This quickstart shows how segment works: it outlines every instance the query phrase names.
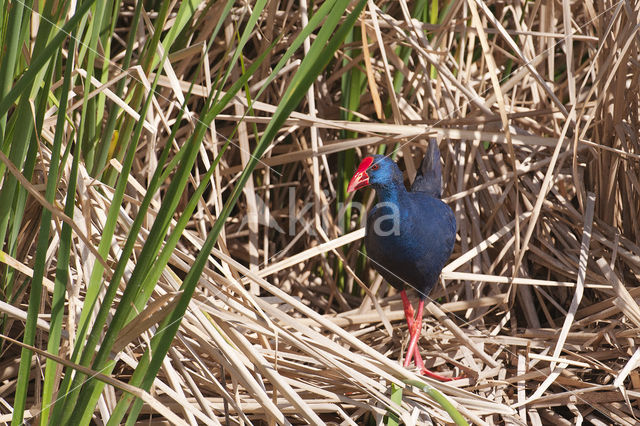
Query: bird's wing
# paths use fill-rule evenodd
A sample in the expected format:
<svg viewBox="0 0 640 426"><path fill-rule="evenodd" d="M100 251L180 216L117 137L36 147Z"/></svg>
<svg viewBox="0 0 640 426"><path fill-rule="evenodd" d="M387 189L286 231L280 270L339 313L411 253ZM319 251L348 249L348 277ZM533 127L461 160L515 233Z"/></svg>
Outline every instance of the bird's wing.
<svg viewBox="0 0 640 426"><path fill-rule="evenodd" d="M417 172L415 179L411 187L411 192L424 192L435 198L441 198L442 190L442 173L440 161L440 152L436 141L434 138L430 138L428 147L420 168Z"/></svg>

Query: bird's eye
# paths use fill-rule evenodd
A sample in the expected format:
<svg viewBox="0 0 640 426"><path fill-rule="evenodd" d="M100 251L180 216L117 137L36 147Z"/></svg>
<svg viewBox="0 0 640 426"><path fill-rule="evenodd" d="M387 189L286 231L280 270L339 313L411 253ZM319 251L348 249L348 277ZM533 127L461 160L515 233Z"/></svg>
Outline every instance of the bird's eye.
<svg viewBox="0 0 640 426"><path fill-rule="evenodd" d="M379 169L379 165L377 164L375 164L371 166L372 171L373 170L377 170Z"/></svg>

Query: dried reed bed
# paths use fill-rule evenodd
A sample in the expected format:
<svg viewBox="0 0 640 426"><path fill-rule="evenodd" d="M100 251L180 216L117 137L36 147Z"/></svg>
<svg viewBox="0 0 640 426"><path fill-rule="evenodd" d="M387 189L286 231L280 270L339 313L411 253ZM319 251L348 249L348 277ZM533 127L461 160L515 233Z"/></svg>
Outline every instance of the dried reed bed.
<svg viewBox="0 0 640 426"><path fill-rule="evenodd" d="M406 334L401 301L363 261L361 212L355 209L344 224L343 184L353 171L345 168L345 157L355 150L357 159L383 145L396 152L410 182L429 138L436 138L442 151L446 201L456 210L459 240L439 286L432 293L421 341L426 364L443 373L466 376L446 385L423 379L446 395L468 421L479 424L637 424L640 390L638 332L640 325L640 258L638 217L640 193L638 123L638 4L631 2L453 2L439 24L425 24L410 17L413 2L371 2L359 22L368 42L355 38L340 53L289 120L258 166L212 254L179 332L150 394L144 394L146 423L158 418L191 424L362 424L371 419L381 424L391 408L407 424L452 423L447 413L422 391L406 385L400 406L391 401L391 385L418 378L399 364ZM175 303L178 288L230 190L298 64L302 52L250 107L244 94L214 120L193 179L194 187L227 137L232 141L203 199L141 317L120 334L116 348L121 350L113 377L125 383L160 319ZM221 39L206 53L201 44L216 23L217 8L202 8L190 45L171 55L138 153L118 226L126 236L177 110L176 99L182 99L190 84L186 77L205 54L209 58L189 104L196 113L220 59L234 43L234 19L243 19L246 5L234 9ZM98 245L112 189L94 180L81 167L71 274L75 284L69 296L64 338L74 341L76 314L94 259L90 245ZM298 4L273 1L253 37L256 54L280 34L268 60L273 64L299 29L307 11ZM361 103L348 121L341 114L341 76L355 67L363 72ZM96 411L96 419L107 419L122 388L107 386ZM252 98L271 69L265 64L248 84ZM9 385L17 359L5 361L3 379ZM186 118L179 142L192 130L197 114ZM154 219L152 211L138 238L142 246ZM29 276L29 261L15 261L14 266ZM396 95L390 89L397 74L404 75ZM406 62L397 54L401 46L411 51ZM111 255L117 259L121 241L114 240ZM46 168L49 151L42 147L42 167ZM369 192L361 202L370 207L374 195ZM31 416L38 415L37 399L32 399ZM147 79L134 69L127 78ZM54 114L44 129L53 132ZM46 316L38 326L47 330ZM8 313L21 319L21 310Z"/></svg>

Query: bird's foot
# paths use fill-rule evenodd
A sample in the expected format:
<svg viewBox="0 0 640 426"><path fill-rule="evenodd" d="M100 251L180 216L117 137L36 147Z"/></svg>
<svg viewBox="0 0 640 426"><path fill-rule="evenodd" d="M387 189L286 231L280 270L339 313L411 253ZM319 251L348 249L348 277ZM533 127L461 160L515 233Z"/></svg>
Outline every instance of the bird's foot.
<svg viewBox="0 0 640 426"><path fill-rule="evenodd" d="M418 307L418 314L415 315L413 307L409 301L405 290L401 290L401 296L406 320L410 336L409 344L405 358L404 365L405 368L409 366L414 359L416 366L422 375L444 382L456 380L464 378L464 376L454 377L446 377L428 370L425 366L420 353L420 349L417 343L421 332L422 324L422 314L424 301L421 301Z"/></svg>
<svg viewBox="0 0 640 426"><path fill-rule="evenodd" d="M464 378L464 376L454 377L446 377L441 375L437 373L435 373L423 367L420 372L423 375L442 382L447 382L457 380Z"/></svg>
<svg viewBox="0 0 640 426"><path fill-rule="evenodd" d="M443 382L447 382L464 378L464 376L454 377L446 377L439 374L431 371L425 367L421 356L419 352L419 348L416 346L415 354L414 355L415 359L415 363L417 367L421 374L427 377Z"/></svg>

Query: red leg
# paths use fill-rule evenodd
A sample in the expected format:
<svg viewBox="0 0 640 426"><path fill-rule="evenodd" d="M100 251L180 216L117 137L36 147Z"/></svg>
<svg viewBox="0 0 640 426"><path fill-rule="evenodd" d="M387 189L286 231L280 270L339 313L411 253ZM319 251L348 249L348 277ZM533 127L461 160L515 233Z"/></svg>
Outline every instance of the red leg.
<svg viewBox="0 0 640 426"><path fill-rule="evenodd" d="M420 300L417 311L416 315L415 320L410 328L410 339L407 351L407 354L404 363L404 367L408 367L416 351L417 347L417 342L420 336L424 304L424 300Z"/></svg>
<svg viewBox="0 0 640 426"><path fill-rule="evenodd" d="M462 378L462 376L454 378L442 376L427 369L424 365L417 342L417 337L415 342L413 356L417 367L421 374L443 382L451 381ZM406 319L410 334L412 336L410 340L413 340L413 332L416 331L416 335L419 337L421 329L421 324L418 330L414 329L414 310L409 301L405 289L400 292L402 300ZM409 354L411 352L407 351L407 356L405 360L405 368L409 365L411 361ZM422 315L421 314L419 317L421 323Z"/></svg>
<svg viewBox="0 0 640 426"><path fill-rule="evenodd" d="M409 332L411 335L413 326L414 318L413 306L411 306L411 302L409 302L409 298L407 297L407 293L404 289L400 293L400 297L402 297L402 305L404 308L404 316L407 321L407 325L409 328ZM414 355L416 358L416 363L418 362L418 358L422 363L422 358L420 355L420 348L416 345L415 353Z"/></svg>
<svg viewBox="0 0 640 426"><path fill-rule="evenodd" d="M406 321L411 334L414 321L414 311L412 306L404 289L400 292L402 300L405 314ZM416 344L414 355L416 364L420 370L424 367L419 348Z"/></svg>
<svg viewBox="0 0 640 426"><path fill-rule="evenodd" d="M408 327L410 328L412 327L414 315L414 311L408 298L405 289L400 292L401 296L406 319Z"/></svg>

